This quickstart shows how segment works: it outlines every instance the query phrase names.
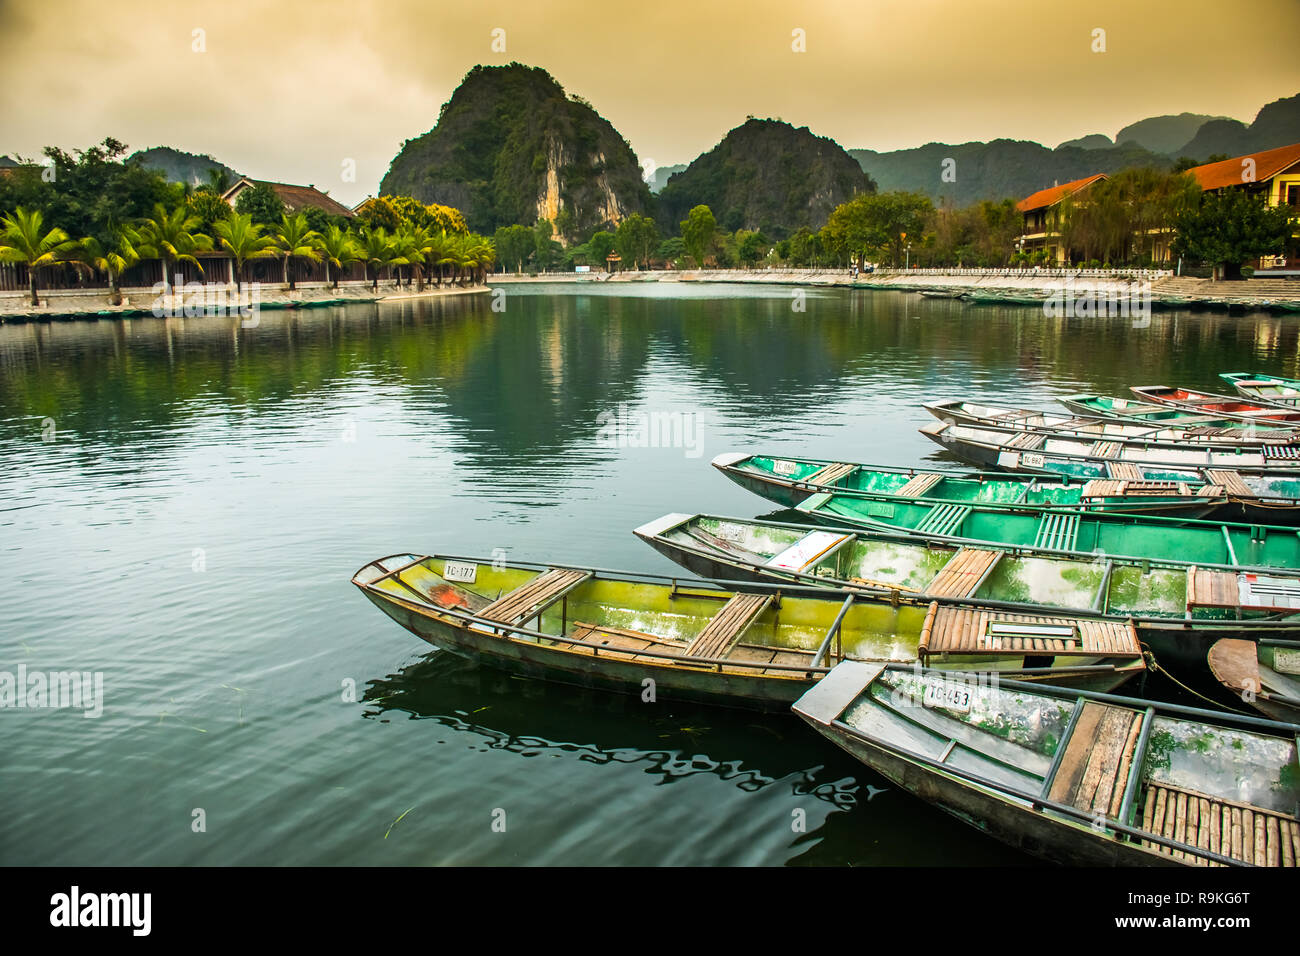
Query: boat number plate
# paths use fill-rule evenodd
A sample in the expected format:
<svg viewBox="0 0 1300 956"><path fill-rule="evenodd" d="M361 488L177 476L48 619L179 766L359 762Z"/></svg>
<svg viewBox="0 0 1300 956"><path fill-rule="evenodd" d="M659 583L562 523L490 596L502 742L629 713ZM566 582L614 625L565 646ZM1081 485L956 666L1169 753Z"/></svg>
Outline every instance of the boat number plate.
<svg viewBox="0 0 1300 956"><path fill-rule="evenodd" d="M451 561L447 561L444 568L443 578L448 581L468 583L473 583L476 578L477 565L472 563L463 563Z"/></svg>
<svg viewBox="0 0 1300 956"><path fill-rule="evenodd" d="M961 713L969 713L971 704L971 695L969 687L962 684L946 682L927 683L924 692L924 706L931 708L942 708Z"/></svg>
<svg viewBox="0 0 1300 956"><path fill-rule="evenodd" d="M791 475L795 473L797 469L793 461L782 460L776 460L773 467L776 474L783 475Z"/></svg>
<svg viewBox="0 0 1300 956"><path fill-rule="evenodd" d="M1025 453L1021 455L1021 464L1025 467L1044 467L1044 455L1035 453Z"/></svg>
<svg viewBox="0 0 1300 956"><path fill-rule="evenodd" d="M1281 673L1300 675L1300 650L1284 648L1276 648L1274 654L1274 670Z"/></svg>

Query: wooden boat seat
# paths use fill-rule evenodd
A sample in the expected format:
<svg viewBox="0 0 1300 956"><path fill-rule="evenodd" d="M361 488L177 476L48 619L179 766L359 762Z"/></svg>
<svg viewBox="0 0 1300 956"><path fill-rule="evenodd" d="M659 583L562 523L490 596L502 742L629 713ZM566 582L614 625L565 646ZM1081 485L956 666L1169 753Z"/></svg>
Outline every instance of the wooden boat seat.
<svg viewBox="0 0 1300 956"><path fill-rule="evenodd" d="M1170 481L1154 481L1127 479L1123 480L1107 479L1093 479L1084 484L1081 495L1082 498L1124 497L1128 496L1139 497L1186 497L1193 494L1188 483Z"/></svg>
<svg viewBox="0 0 1300 956"><path fill-rule="evenodd" d="M1294 816L1247 804L1224 800L1191 790L1152 782L1147 787L1141 816L1137 825L1150 832L1252 865L1275 867L1295 867L1300 859L1300 824ZM1216 865L1194 853L1143 841L1144 846L1175 858L1203 865Z"/></svg>
<svg viewBox="0 0 1300 956"><path fill-rule="evenodd" d="M1132 464L1124 462L1111 461L1106 464L1107 473L1111 478L1124 479L1142 480L1143 476L1138 467Z"/></svg>
<svg viewBox="0 0 1300 956"><path fill-rule="evenodd" d="M495 622L514 625L534 616L581 584L591 576L591 572L574 569L562 569L550 568L534 579L500 597L477 613L479 617Z"/></svg>
<svg viewBox="0 0 1300 956"><path fill-rule="evenodd" d="M1142 653L1135 626L1130 622L1062 615L1043 616L988 609L947 606L932 602L923 623L919 648L921 656L948 653L971 654L1004 654L1008 652L1031 654L1067 654L1138 658Z"/></svg>
<svg viewBox="0 0 1300 956"><path fill-rule="evenodd" d="M1240 474L1234 470L1206 469L1204 473L1207 480L1226 489L1230 495L1245 497L1255 497L1255 493L1245 482Z"/></svg>
<svg viewBox="0 0 1300 956"><path fill-rule="evenodd" d="M908 481L895 492L896 496L915 498L921 497L934 486L943 480L944 475L935 473L925 473L912 476Z"/></svg>
<svg viewBox="0 0 1300 956"><path fill-rule="evenodd" d="M833 463L824 466L803 479L801 483L820 485L831 485L856 469L857 465L842 463Z"/></svg>
<svg viewBox="0 0 1300 956"><path fill-rule="evenodd" d="M819 530L810 532L766 562L766 566L785 570L802 571L821 560L854 538L853 534L839 534L832 532Z"/></svg>
<svg viewBox="0 0 1300 956"><path fill-rule="evenodd" d="M1003 551L963 547L958 549L950 560L943 566L925 589L927 594L939 597L969 597L973 594L1003 555Z"/></svg>
<svg viewBox="0 0 1300 956"><path fill-rule="evenodd" d="M1031 451L1039 448L1045 443L1045 435L1034 432L1024 432L1005 442L1005 447Z"/></svg>
<svg viewBox="0 0 1300 956"><path fill-rule="evenodd" d="M1083 811L1099 811L1112 818L1117 818L1128 780L1132 757L1144 717L1143 713L1127 708L1087 700L1083 705L1068 740L1064 742L1065 752L1048 784L1047 799L1071 805Z"/></svg>
<svg viewBox="0 0 1300 956"><path fill-rule="evenodd" d="M1094 442L1087 452L1088 457L1108 459L1116 458L1122 449L1122 443L1117 441L1098 440Z"/></svg>
<svg viewBox="0 0 1300 956"><path fill-rule="evenodd" d="M1206 484L1195 489L1194 493L1196 496L1208 498L1219 498L1226 496L1226 490L1224 486L1216 484Z"/></svg>
<svg viewBox="0 0 1300 956"><path fill-rule="evenodd" d="M1200 569L1193 566L1187 571L1187 607L1204 607L1235 608L1241 606L1237 573L1204 569Z"/></svg>
<svg viewBox="0 0 1300 956"><path fill-rule="evenodd" d="M774 600L773 594L735 594L690 643L684 653L688 656L721 658Z"/></svg>

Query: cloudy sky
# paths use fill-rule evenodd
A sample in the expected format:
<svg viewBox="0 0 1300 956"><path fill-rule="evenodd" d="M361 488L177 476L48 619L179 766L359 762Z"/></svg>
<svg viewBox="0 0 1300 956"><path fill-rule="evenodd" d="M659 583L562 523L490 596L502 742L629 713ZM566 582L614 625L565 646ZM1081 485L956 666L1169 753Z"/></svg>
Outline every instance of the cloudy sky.
<svg viewBox="0 0 1300 956"><path fill-rule="evenodd" d="M641 158L662 165L690 161L750 115L778 117L850 146L884 149L1005 137L1055 144L1092 132L1113 133L1141 117L1188 111L1249 120L1268 101L1300 92L1300 2L1261 0L1239 10L1218 0L1098 0L1067 4L1046 0L770 0L622 3L563 0L454 4L429 0L118 0L0 0L0 154L35 156L46 143L78 149L112 135L136 149L160 144L207 154L255 177L316 185L350 204L373 192L403 141L431 129L440 107L472 65L516 61L547 68L568 91L585 96L630 142ZM504 30L505 52L492 49L495 29ZM347 160L355 161L355 183L343 179ZM1093 52L1097 30L1104 31L1105 52ZM795 52L795 31L802 31L804 52Z"/></svg>

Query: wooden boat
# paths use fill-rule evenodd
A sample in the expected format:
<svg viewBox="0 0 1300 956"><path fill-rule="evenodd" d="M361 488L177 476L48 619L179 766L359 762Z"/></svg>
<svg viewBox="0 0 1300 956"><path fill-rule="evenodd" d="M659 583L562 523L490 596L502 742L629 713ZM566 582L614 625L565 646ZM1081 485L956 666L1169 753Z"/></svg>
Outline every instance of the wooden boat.
<svg viewBox="0 0 1300 956"><path fill-rule="evenodd" d="M1222 687L1226 699L1239 708L1245 704L1277 720L1300 723L1300 641L1268 639L1256 642L1237 638L1223 638L1212 646L1208 655L1208 667Z"/></svg>
<svg viewBox="0 0 1300 956"><path fill-rule="evenodd" d="M1294 408L1300 408L1300 380L1271 376L1256 375L1252 373L1233 372L1220 374L1220 378L1232 385L1239 394L1257 403Z"/></svg>
<svg viewBox="0 0 1300 956"><path fill-rule="evenodd" d="M1052 415L1041 411L956 400L947 402L925 403L923 407L939 420L982 427L1004 428L1070 437L1113 438L1159 442L1232 445L1262 442L1300 442L1300 432L1293 428L1259 428L1259 422L1191 416L1179 422L1154 423L1149 421L1100 417Z"/></svg>
<svg viewBox="0 0 1300 956"><path fill-rule="evenodd" d="M713 458L712 465L743 488L791 508L815 493L827 491L844 494L864 493L903 501L978 502L993 507L1005 507L1154 514L1194 517L1214 515L1234 516L1242 512L1242 506L1220 486L1204 490L1169 482L1123 481L1011 475L1004 472L943 472L807 459L725 454ZM1273 514L1282 514L1286 506L1280 502ZM1300 499L1292 505L1300 511Z"/></svg>
<svg viewBox="0 0 1300 956"><path fill-rule="evenodd" d="M962 289L952 290L926 289L924 290L917 290L922 297L938 299L959 299L966 295L966 291Z"/></svg>
<svg viewBox="0 0 1300 956"><path fill-rule="evenodd" d="M1205 567L1276 569L1300 573L1300 529L1293 527L1148 516L1036 509L990 508L978 503L901 502L864 494L821 493L807 498L795 509L822 524L910 534L923 539L977 545L990 544L1037 552L1101 554L1138 560L1158 560Z"/></svg>
<svg viewBox="0 0 1300 956"><path fill-rule="evenodd" d="M845 661L795 703L793 711L824 736L903 789L1012 846L1054 862L1087 866L1184 865L1255 865L1294 867L1300 859L1300 768L1297 764L1297 727L1260 718L1229 715L1129 698L972 677L958 678L931 670Z"/></svg>
<svg viewBox="0 0 1300 956"><path fill-rule="evenodd" d="M659 696L743 707L783 709L843 658L915 662L924 651L938 611L923 603L889 603L817 588L752 586L744 591L713 583L585 568L447 556L400 554L373 561L354 574L353 583L377 606L409 631L439 648L529 676L641 695L648 686ZM944 667L1006 671L1041 680L1118 683L1138 670L1131 657L1115 654L1097 664L1100 655L1086 652L1059 654L1049 667L1039 666L1019 648L1007 651L971 640L945 657Z"/></svg>
<svg viewBox="0 0 1300 956"><path fill-rule="evenodd" d="M880 599L978 606L1013 614L1070 613L1099 621L1130 622L1139 638L1164 665L1211 692L1219 689L1206 670L1206 654L1214 641L1227 636L1254 641L1300 639L1300 573L1264 573L1239 568L1078 553L1072 554L934 540L858 527L822 527L708 515L669 514L639 527L634 533L665 556L707 579L795 586L814 585L875 595Z"/></svg>
<svg viewBox="0 0 1300 956"><path fill-rule="evenodd" d="M1181 408L1168 404L1119 397L1077 394L1057 400L1068 409L1080 415L1117 418L1126 420L1167 423L1170 427L1185 423L1201 424L1208 419L1220 420L1231 419L1247 422L1256 420L1251 416L1220 413L1211 413ZM1300 412L1290 416L1284 412L1278 417L1270 418L1267 428L1300 428Z"/></svg>
<svg viewBox="0 0 1300 956"><path fill-rule="evenodd" d="M935 422L919 431L960 457L981 467L1088 478L1139 479L1222 485L1230 481L1237 490L1236 479L1259 476L1300 478L1300 443L1267 442L1220 445L1149 441L1141 439L1110 439L1048 434L1011 429ZM1257 492L1268 497L1294 497L1300 489L1287 482Z"/></svg>
<svg viewBox="0 0 1300 956"><path fill-rule="evenodd" d="M1197 391L1183 388L1163 386L1134 386L1129 389L1141 399L1202 415L1222 417L1232 417L1261 422L1291 422L1300 421L1300 413L1282 406L1262 401L1248 402L1232 396Z"/></svg>

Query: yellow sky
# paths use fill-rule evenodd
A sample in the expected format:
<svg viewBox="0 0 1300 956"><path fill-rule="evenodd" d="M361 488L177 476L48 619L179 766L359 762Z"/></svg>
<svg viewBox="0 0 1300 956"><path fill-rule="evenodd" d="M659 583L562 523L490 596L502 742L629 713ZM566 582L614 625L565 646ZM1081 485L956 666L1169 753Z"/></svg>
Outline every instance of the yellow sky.
<svg viewBox="0 0 1300 956"><path fill-rule="evenodd" d="M1002 137L1056 143L1096 131L1111 135L1141 117L1187 111L1231 116L1249 122L1263 103L1300 92L1300 2L1260 0L1244 8L1200 0L1092 0L1081 4L1050 0L893 0L603 3L569 0L456 4L423 0L119 0L0 0L0 153L36 156L46 143L77 149L112 135L137 148L161 144L207 154L256 177L316 185L349 204L373 192L402 141L431 129L440 106L472 65L519 61L548 69L567 90L585 97L627 138L642 159L661 165L690 161L750 115L778 117L850 146L884 149ZM495 28L505 30L505 52L491 49ZM803 30L806 52L791 50L794 30ZM1105 30L1105 52L1092 52L1096 29ZM344 181L345 160L355 160L356 182Z"/></svg>

